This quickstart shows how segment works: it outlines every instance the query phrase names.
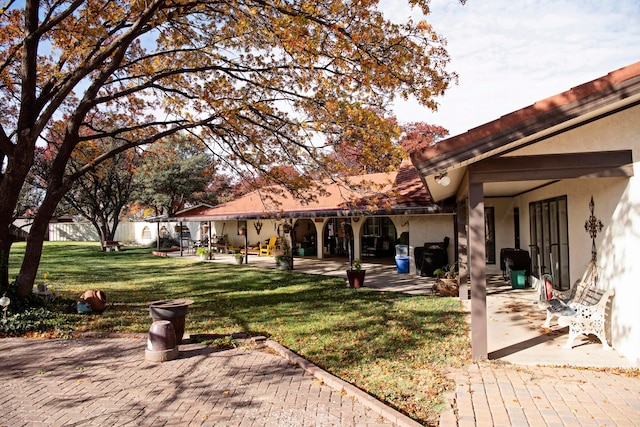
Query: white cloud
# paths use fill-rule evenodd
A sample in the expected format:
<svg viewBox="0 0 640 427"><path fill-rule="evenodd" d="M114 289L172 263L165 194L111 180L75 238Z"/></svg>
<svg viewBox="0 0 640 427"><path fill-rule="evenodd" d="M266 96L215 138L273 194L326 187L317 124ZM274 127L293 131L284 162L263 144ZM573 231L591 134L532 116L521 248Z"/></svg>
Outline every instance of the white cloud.
<svg viewBox="0 0 640 427"><path fill-rule="evenodd" d="M640 3L636 0L617 0L613 2L578 0L538 0L534 1L488 0L468 0L464 7L455 0L432 0L431 14L425 18L447 41L451 61L449 69L458 73L460 77L459 85L448 90L444 97L438 99L440 106L438 112L433 113L414 102L397 102L395 111L400 122L422 121L443 126L455 135L546 98L640 60ZM418 14L395 0L385 0L380 5L393 19L402 20L411 14L415 19Z"/></svg>

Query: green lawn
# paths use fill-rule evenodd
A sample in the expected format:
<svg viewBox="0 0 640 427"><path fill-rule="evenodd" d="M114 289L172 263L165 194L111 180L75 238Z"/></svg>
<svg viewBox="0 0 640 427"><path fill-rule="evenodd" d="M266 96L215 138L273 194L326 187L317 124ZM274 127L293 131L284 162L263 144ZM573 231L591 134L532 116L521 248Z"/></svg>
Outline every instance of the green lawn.
<svg viewBox="0 0 640 427"><path fill-rule="evenodd" d="M224 265L152 256L149 249L127 248L121 252L102 253L97 243L58 243L46 242L37 281L46 274L48 283L59 295L75 299L88 289L102 289L108 296L108 308L101 314L64 316L62 322L76 331L147 332L151 322L146 305L150 301L172 298L187 298L195 300L187 315L186 333L243 333L268 336L330 372L348 381L423 423L434 424L442 407L442 393L454 386L444 375L445 368L458 366L470 360L468 336L463 314L458 299L408 295L365 289L356 290L344 287L344 279L236 265ZM15 277L25 244L14 244L9 271Z"/></svg>

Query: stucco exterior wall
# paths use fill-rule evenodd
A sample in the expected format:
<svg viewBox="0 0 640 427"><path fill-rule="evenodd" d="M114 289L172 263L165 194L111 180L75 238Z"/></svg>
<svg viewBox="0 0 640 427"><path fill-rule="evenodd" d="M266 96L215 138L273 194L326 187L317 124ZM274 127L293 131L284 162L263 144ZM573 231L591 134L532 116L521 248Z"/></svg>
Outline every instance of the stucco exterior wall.
<svg viewBox="0 0 640 427"><path fill-rule="evenodd" d="M640 110L640 106L636 106L579 127L510 153L515 156L557 153L592 152L625 149L634 149L634 160L636 159L635 154L640 146Z"/></svg>
<svg viewBox="0 0 640 427"><path fill-rule="evenodd" d="M485 201L485 207L493 207L495 218L495 245L496 251L495 256L496 264L487 264L487 273L500 273L500 248L511 248L515 247L514 218L513 209L517 206L515 201L510 198L487 198ZM523 246L521 242L521 249L528 249L528 246Z"/></svg>
<svg viewBox="0 0 640 427"><path fill-rule="evenodd" d="M640 300L640 286L637 279L640 275L640 267L637 256L640 246L640 228L636 224L640 224L640 190L637 178L610 178L575 180L566 180L517 198L521 208L521 234L524 247L528 247L530 240L528 203L566 195L569 221L569 236L570 282L573 283L581 278L591 257L591 239L584 226L590 215L589 204L592 195L595 203L594 215L605 225L596 238L599 274L599 287L606 289L614 288L616 294L612 301L611 320L611 338L613 346L636 363L640 362L640 312L637 307Z"/></svg>
<svg viewBox="0 0 640 427"><path fill-rule="evenodd" d="M566 195L568 204L569 230L570 282L580 279L591 256L591 239L584 226L590 214L589 201L593 195L595 206L594 214L605 226L596 239L599 273L599 287L616 290L611 309L611 343L615 349L640 366L640 311L637 306L640 301L640 265L637 255L640 251L640 119L640 106L624 111L539 143L535 145L513 153L514 155L631 149L634 163L634 176L629 178L602 178L563 180L518 197L514 201L520 208L520 220L522 247L527 248L530 241L528 206L530 202Z"/></svg>

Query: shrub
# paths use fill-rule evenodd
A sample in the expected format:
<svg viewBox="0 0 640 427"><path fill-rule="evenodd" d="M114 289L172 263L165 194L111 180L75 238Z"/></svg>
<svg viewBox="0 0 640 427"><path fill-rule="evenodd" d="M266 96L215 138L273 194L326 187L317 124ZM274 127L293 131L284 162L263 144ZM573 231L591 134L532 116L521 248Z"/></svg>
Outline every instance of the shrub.
<svg viewBox="0 0 640 427"><path fill-rule="evenodd" d="M7 308L7 314L6 318L0 313L0 336L19 336L31 333L39 333L55 330L60 324L67 323L60 318L67 314L73 313L75 309L75 301L69 299L59 298L52 300L45 300L44 298L34 295L29 295L25 297L18 297L10 291L6 294L11 300L10 304Z"/></svg>
<svg viewBox="0 0 640 427"><path fill-rule="evenodd" d="M174 247L179 246L179 243L177 239L169 237L161 237L160 240L160 248L162 249L166 249Z"/></svg>

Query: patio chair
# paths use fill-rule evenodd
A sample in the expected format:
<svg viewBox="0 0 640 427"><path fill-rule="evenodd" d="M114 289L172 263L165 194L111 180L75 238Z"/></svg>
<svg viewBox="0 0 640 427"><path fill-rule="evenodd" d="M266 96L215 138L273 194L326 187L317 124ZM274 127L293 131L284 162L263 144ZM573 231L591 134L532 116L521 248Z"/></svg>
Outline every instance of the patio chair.
<svg viewBox="0 0 640 427"><path fill-rule="evenodd" d="M264 244L260 244L259 252L259 256L271 256L272 254L272 250L273 252L276 248L277 237L274 236L269 239L268 243Z"/></svg>

